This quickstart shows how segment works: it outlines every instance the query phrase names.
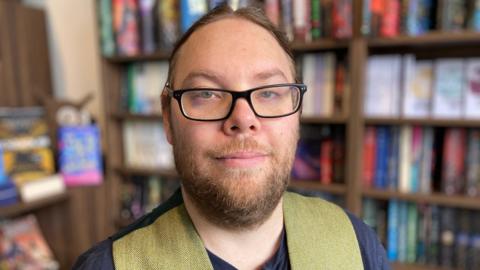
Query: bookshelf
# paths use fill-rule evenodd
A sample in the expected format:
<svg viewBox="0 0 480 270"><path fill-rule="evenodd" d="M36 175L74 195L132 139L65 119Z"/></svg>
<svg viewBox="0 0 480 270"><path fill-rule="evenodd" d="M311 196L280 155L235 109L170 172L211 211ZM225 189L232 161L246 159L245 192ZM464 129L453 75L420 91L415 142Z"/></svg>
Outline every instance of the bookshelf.
<svg viewBox="0 0 480 270"><path fill-rule="evenodd" d="M29 203L25 203L21 202L16 204L4 207L0 207L0 218L9 218L14 217L31 212L45 208L56 204L63 203L69 198L68 193L63 193L33 202Z"/></svg>
<svg viewBox="0 0 480 270"><path fill-rule="evenodd" d="M318 181L292 181L291 188L323 192L342 197L345 202L345 208L357 216L362 216L362 199L374 199L381 202L387 202L392 199L419 204L427 204L473 210L480 210L480 199L459 195L451 196L436 191L429 194L413 193L403 193L396 191L364 188L362 183L363 159L363 143L366 126L414 126L448 128L456 127L465 128L480 128L480 120L448 119L425 117L418 118L394 117L372 117L364 115L364 104L366 73L369 55L392 53L398 54L412 53L422 58L431 59L456 56L467 57L480 55L480 33L469 31L450 32L432 31L419 36L371 37L362 35L360 29L362 22L362 1L353 0L353 37L346 39L338 39L325 38L306 43L297 41L292 42L291 46L295 54L333 52L344 57L349 68L350 91L346 102L347 110L345 114L335 114L331 116L302 116L300 124L315 125L341 125L345 131L345 149L344 183L322 184ZM168 52L157 52L152 54L129 57L102 57L104 92L107 102L105 106L108 117L108 157L107 170L111 193L112 214L118 213L119 185L124 179L136 175L152 175L170 178L177 177L176 172L169 170L156 170L126 167L123 162L122 137L121 125L126 121L162 121L161 114L142 115L123 112L119 108L120 92L122 77L122 70L127 64L168 60ZM395 263L391 264L395 270L442 269L418 264ZM117 219L114 215L115 225L126 226L127 222Z"/></svg>

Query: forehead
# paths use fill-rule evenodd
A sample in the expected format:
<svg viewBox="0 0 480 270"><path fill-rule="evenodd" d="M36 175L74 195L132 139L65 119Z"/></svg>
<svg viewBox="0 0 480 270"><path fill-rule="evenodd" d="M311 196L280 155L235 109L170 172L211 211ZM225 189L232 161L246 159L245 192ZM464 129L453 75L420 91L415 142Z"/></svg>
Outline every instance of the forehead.
<svg viewBox="0 0 480 270"><path fill-rule="evenodd" d="M195 32L190 37L183 45L178 54L175 70L175 76L174 80L176 83L181 82L191 72L203 71L212 72L228 79L235 78L245 78L254 77L256 74L275 69L279 70L284 73L287 80L293 80L292 70L293 66L289 57L272 34L260 26L245 19L237 18L224 18L201 27Z"/></svg>

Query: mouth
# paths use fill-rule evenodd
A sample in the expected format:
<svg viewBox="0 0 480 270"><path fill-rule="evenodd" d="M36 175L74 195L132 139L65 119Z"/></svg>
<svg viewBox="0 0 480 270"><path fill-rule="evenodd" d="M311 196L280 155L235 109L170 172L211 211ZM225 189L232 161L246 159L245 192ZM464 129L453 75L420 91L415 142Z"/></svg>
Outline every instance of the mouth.
<svg viewBox="0 0 480 270"><path fill-rule="evenodd" d="M260 165L267 159L269 155L263 152L236 152L218 156L215 159L223 164L228 167L245 168L251 167L255 167Z"/></svg>

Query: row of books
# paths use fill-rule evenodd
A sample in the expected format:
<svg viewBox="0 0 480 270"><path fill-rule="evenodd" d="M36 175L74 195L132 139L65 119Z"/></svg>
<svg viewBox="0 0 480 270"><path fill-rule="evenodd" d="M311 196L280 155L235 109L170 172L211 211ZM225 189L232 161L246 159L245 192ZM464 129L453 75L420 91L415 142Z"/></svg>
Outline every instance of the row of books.
<svg viewBox="0 0 480 270"><path fill-rule="evenodd" d="M367 70L364 100L364 108L366 117L395 117L402 116L412 118L423 118L427 117L457 119L463 118L470 119L480 119L480 58L441 58L433 60L416 60L414 55L395 55L376 55L369 57Z"/></svg>
<svg viewBox="0 0 480 270"><path fill-rule="evenodd" d="M0 205L5 205L16 203L19 199L24 202L30 202L65 192L66 186L86 185L99 184L103 178L99 128L93 125L79 126L63 126L58 129L58 155L54 156L54 146L51 142L46 112L42 107L29 107L7 108L0 108ZM57 157L59 173L56 173L56 161Z"/></svg>
<svg viewBox="0 0 480 270"><path fill-rule="evenodd" d="M104 56L122 55L131 56L143 53L147 54L152 53L160 49L169 51L182 32L183 34L190 26L210 9L214 8L218 5L226 2L234 8L246 6L255 1L247 0L147 0L98 0L100 36L102 52Z"/></svg>
<svg viewBox="0 0 480 270"><path fill-rule="evenodd" d="M324 126L302 125L301 130L301 139L299 140L292 172L292 178L296 180L304 180L317 181L324 184L337 183L344 183L345 153L345 130L343 126Z"/></svg>
<svg viewBox="0 0 480 270"><path fill-rule="evenodd" d="M132 220L137 219L156 208L160 204L166 200L178 189L180 182L176 180L156 177L153 176L147 177L134 176L130 181L123 182L121 189L121 210L120 217L124 220Z"/></svg>
<svg viewBox="0 0 480 270"><path fill-rule="evenodd" d="M323 1L321 0L300 0L296 1L290 0L265 0L265 13L273 23L281 28L287 35L290 40L297 40L303 42L307 42L321 38L350 38L352 35L352 0Z"/></svg>
<svg viewBox="0 0 480 270"><path fill-rule="evenodd" d="M364 35L376 37L392 37L400 35L408 35L415 36L436 30L445 32L467 30L480 31L480 1L476 0L440 0L436 1L430 0L363 0L363 10L361 31Z"/></svg>
<svg viewBox="0 0 480 270"><path fill-rule="evenodd" d="M54 270L59 269L59 264L54 258L53 254L45 240L34 214L21 217L10 220L3 220L0 224L0 269L37 269Z"/></svg>
<svg viewBox="0 0 480 270"><path fill-rule="evenodd" d="M365 198L363 205L363 220L374 229L385 246L389 260L407 263L415 263L432 266L438 266L448 269L480 269L480 214L478 210L470 210L413 203L391 200L387 203Z"/></svg>
<svg viewBox="0 0 480 270"><path fill-rule="evenodd" d="M363 186L367 188L388 189L409 193L419 192L428 194L435 191L451 195L457 195L480 196L480 130L476 129L454 128L439 128L412 126L367 126L365 131L363 151Z"/></svg>
<svg viewBox="0 0 480 270"><path fill-rule="evenodd" d="M164 131L163 124L159 122L147 121L127 121L123 123L123 137L124 161L126 166L132 168L138 168L156 170L163 169L170 170L174 168L174 162L172 148L166 139Z"/></svg>
<svg viewBox="0 0 480 270"><path fill-rule="evenodd" d="M149 63L137 63L128 65L123 72L121 91L121 110L140 114L157 114L161 113L161 101L160 96L168 76L168 63L164 62L153 62Z"/></svg>
<svg viewBox="0 0 480 270"><path fill-rule="evenodd" d="M321 116L326 117L334 115L345 115L347 112L348 97L350 90L349 77L347 65L345 59L338 57L333 53L327 53L317 54L309 53L301 56L297 61L297 65L300 67L303 81L308 87L303 99L302 110L302 116Z"/></svg>

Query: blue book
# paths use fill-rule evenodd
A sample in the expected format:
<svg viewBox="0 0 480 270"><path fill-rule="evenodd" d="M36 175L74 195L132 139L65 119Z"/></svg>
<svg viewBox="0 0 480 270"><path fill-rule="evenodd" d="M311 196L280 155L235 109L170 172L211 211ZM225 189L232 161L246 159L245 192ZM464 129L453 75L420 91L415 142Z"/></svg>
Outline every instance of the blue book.
<svg viewBox="0 0 480 270"><path fill-rule="evenodd" d="M68 126L60 127L58 136L59 144L59 164L61 173L67 186L90 185L95 185L100 184L103 178L101 152L99 131L96 125L89 125L87 126Z"/></svg>
<svg viewBox="0 0 480 270"><path fill-rule="evenodd" d="M387 248L387 256L390 261L396 261L398 258L398 252L399 220L399 204L397 200L390 200L388 207L388 217Z"/></svg>
<svg viewBox="0 0 480 270"><path fill-rule="evenodd" d="M180 28L182 33L184 33L202 16L207 12L207 4L205 0L181 0L180 3Z"/></svg>
<svg viewBox="0 0 480 270"><path fill-rule="evenodd" d="M374 178L374 186L379 189L384 189L387 187L386 182L387 184L388 168L388 162L389 138L390 136L388 127L377 127L377 144L376 155L377 157L376 162Z"/></svg>
<svg viewBox="0 0 480 270"><path fill-rule="evenodd" d="M5 179L0 186L0 207L11 205L17 203L19 200L18 192L16 187L14 183L7 178L5 178Z"/></svg>
<svg viewBox="0 0 480 270"><path fill-rule="evenodd" d="M399 203L399 213L398 234L398 255L397 260L400 262L407 262L407 243L408 231L408 203L404 202L400 202L402 203Z"/></svg>
<svg viewBox="0 0 480 270"><path fill-rule="evenodd" d="M398 127L391 127L390 132L390 138L388 148L389 146L388 157L388 177L386 185L389 189L394 190L398 190L398 181L399 159L399 151L400 135L400 131Z"/></svg>

